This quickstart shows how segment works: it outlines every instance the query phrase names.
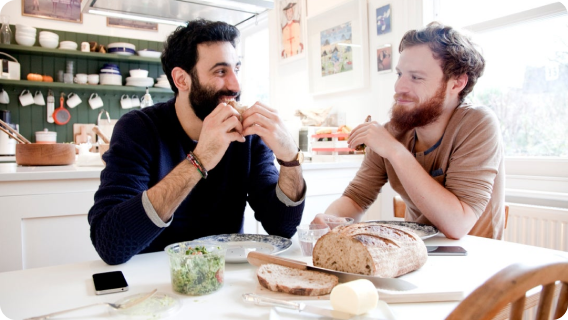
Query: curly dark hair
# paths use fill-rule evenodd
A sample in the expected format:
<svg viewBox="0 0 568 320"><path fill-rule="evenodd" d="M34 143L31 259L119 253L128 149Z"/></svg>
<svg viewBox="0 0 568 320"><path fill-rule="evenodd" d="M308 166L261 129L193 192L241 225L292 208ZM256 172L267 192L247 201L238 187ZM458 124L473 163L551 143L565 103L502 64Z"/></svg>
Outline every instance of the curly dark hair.
<svg viewBox="0 0 568 320"><path fill-rule="evenodd" d="M464 101L465 97L473 90L478 78L482 76L486 62L469 37L460 33L451 27L442 24L438 22L430 22L424 29L408 31L403 37L399 46L399 54L406 48L424 44L428 45L433 54L435 59L440 60L445 82L452 78L467 74L468 78L468 82L464 88L459 94L460 103Z"/></svg>
<svg viewBox="0 0 568 320"><path fill-rule="evenodd" d="M219 42L229 42L235 48L240 34L237 28L224 22L218 21L210 21L202 19L189 21L186 26L180 26L171 34L170 34L165 42L161 57L162 67L175 94L177 96L178 90L174 83L171 72L175 67L179 67L189 73L187 74L192 74L199 58L198 53L197 46L202 43Z"/></svg>

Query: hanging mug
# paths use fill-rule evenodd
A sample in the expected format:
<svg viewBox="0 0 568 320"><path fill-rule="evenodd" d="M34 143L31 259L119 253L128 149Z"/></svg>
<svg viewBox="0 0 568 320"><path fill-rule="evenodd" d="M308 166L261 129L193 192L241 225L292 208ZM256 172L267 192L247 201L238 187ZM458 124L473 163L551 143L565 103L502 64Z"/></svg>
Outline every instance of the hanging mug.
<svg viewBox="0 0 568 320"><path fill-rule="evenodd" d="M30 91L26 89L22 91L19 97L20 102L22 106L26 106L30 105L34 103L34 98Z"/></svg>
<svg viewBox="0 0 568 320"><path fill-rule="evenodd" d="M132 95L131 100L131 106L132 108L139 107L140 105L140 100L138 96L136 95Z"/></svg>
<svg viewBox="0 0 568 320"><path fill-rule="evenodd" d="M7 92L3 89L0 92L0 103L4 104L8 104L10 100L9 101L9 96Z"/></svg>
<svg viewBox="0 0 568 320"><path fill-rule="evenodd" d="M101 107L103 106L103 101L101 97L96 93L92 93L89 99L89 104L93 110Z"/></svg>
<svg viewBox="0 0 568 320"><path fill-rule="evenodd" d="M128 95L124 94L125 95L122 95L120 103L122 108L124 109L128 109L132 107L132 105L130 97Z"/></svg>
<svg viewBox="0 0 568 320"><path fill-rule="evenodd" d="M35 104L38 105L45 105L45 100L42 93L39 90L35 92L34 101Z"/></svg>
<svg viewBox="0 0 568 320"><path fill-rule="evenodd" d="M70 93L67 97L67 104L69 108L74 108L82 102L82 101L78 95L74 93Z"/></svg>

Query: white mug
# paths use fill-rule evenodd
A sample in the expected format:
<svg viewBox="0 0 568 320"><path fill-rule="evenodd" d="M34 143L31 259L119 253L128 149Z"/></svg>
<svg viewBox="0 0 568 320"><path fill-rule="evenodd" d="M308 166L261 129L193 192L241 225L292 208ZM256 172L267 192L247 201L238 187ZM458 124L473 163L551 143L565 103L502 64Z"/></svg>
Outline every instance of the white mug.
<svg viewBox="0 0 568 320"><path fill-rule="evenodd" d="M96 109L102 107L103 105L103 101L101 97L96 93L92 93L89 99L89 103L92 109Z"/></svg>
<svg viewBox="0 0 568 320"><path fill-rule="evenodd" d="M45 105L45 100L42 93L39 90L35 92L34 101L35 104L38 105Z"/></svg>
<svg viewBox="0 0 568 320"><path fill-rule="evenodd" d="M82 102L82 101L78 95L74 93L70 93L67 97L67 104L69 107L70 108L74 108Z"/></svg>
<svg viewBox="0 0 568 320"><path fill-rule="evenodd" d="M8 104L10 100L9 101L9 96L7 92L3 89L2 90L0 93L0 103L7 104Z"/></svg>
<svg viewBox="0 0 568 320"><path fill-rule="evenodd" d="M128 109L132 107L132 105L130 97L128 95L124 94L125 95L122 95L120 103L122 108L124 109Z"/></svg>
<svg viewBox="0 0 568 320"><path fill-rule="evenodd" d="M95 85L99 83L99 74L89 74L87 78L88 78L88 83L92 85Z"/></svg>
<svg viewBox="0 0 568 320"><path fill-rule="evenodd" d="M24 90L23 90L19 97L20 102L22 106L26 106L30 105L34 103L34 98L30 91L26 89Z"/></svg>
<svg viewBox="0 0 568 320"><path fill-rule="evenodd" d="M90 44L87 42L82 42L81 45L81 51L84 52L90 52Z"/></svg>
<svg viewBox="0 0 568 320"><path fill-rule="evenodd" d="M86 84L88 79L88 78L87 74L76 74L74 80L75 83L80 84Z"/></svg>
<svg viewBox="0 0 568 320"><path fill-rule="evenodd" d="M131 100L131 106L132 108L139 107L140 105L140 100L138 96L136 95L132 95Z"/></svg>

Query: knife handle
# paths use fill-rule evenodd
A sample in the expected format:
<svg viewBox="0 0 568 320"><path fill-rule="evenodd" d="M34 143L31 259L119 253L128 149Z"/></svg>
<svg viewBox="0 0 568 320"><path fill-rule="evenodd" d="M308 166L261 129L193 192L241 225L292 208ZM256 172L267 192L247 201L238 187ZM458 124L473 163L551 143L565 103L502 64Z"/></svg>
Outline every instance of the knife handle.
<svg viewBox="0 0 568 320"><path fill-rule="evenodd" d="M258 295L251 293L246 293L241 295L244 302L251 302L257 305L264 306L273 306L282 307L295 310L300 310L300 303L289 301L271 298Z"/></svg>
<svg viewBox="0 0 568 320"><path fill-rule="evenodd" d="M247 256L247 259L249 263L255 266L260 266L264 264L270 263L303 270L307 270L307 263L300 261L279 257L280 256L271 255L255 251L251 251Z"/></svg>

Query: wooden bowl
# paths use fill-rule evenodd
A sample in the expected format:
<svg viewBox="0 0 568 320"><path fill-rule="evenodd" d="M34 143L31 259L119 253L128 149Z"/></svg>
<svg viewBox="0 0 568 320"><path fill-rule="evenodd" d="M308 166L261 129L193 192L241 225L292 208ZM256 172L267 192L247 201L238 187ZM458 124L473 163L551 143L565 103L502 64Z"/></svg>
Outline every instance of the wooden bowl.
<svg viewBox="0 0 568 320"><path fill-rule="evenodd" d="M29 166L46 166L69 165L75 163L75 145L71 144L55 143L57 144L39 144L34 143L30 144L16 144L16 162L18 165Z"/></svg>

